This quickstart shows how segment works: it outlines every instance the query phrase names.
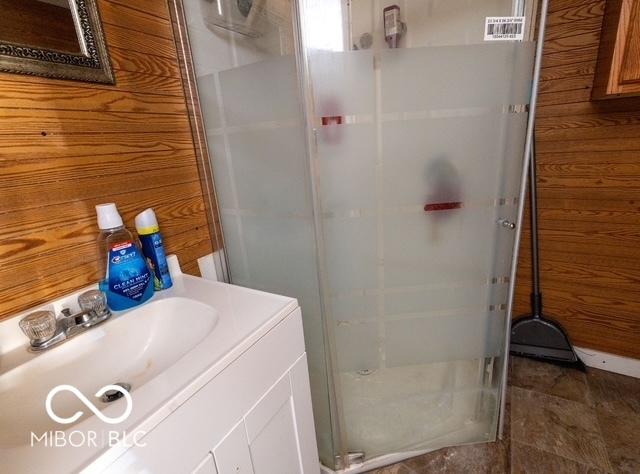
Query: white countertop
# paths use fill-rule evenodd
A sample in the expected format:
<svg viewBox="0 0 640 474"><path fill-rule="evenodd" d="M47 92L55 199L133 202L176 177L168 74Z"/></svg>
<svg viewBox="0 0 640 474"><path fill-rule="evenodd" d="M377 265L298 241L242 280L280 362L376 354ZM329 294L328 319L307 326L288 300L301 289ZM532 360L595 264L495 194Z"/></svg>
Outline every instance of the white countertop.
<svg viewBox="0 0 640 474"><path fill-rule="evenodd" d="M139 431L149 432L165 418L296 308L299 303L294 299L181 274L175 276L173 288L155 294L149 303L165 299L188 298L209 306L215 310L218 318L212 331L173 364L138 387L132 386L133 409L130 416L119 425L107 425L95 416L90 416L67 429L85 432L110 430L125 431L129 434ZM42 446L42 442L30 447L30 428L19 423L1 423L0 430L29 430L21 444L0 445L0 465L3 471L15 474L31 472L75 472L92 463L87 472L99 472L110 464L127 449L123 445L109 448L88 446L62 448ZM0 364L0 422L3 417L2 412L8 410L18 411L24 407L3 403L3 398L10 400L12 370L29 370L30 365L48 353L35 355L27 353L26 345L5 354L9 363ZM126 316L130 312L126 311L115 315L105 323L78 336L71 341L49 351L73 350L72 344L89 345L109 331L109 325ZM104 414L115 418L123 412L121 400L101 410ZM53 386L38 386L38 380L33 380L39 393L47 393ZM78 358L77 364L93 364L90 358ZM184 324L189 325L189 314L184 314ZM33 413L23 413L24 419L33 418ZM21 369L15 361L28 363ZM73 382L64 379L52 385ZM42 416L47 417L42 399ZM58 429L64 430L66 426L60 424ZM45 365L46 358L39 365Z"/></svg>

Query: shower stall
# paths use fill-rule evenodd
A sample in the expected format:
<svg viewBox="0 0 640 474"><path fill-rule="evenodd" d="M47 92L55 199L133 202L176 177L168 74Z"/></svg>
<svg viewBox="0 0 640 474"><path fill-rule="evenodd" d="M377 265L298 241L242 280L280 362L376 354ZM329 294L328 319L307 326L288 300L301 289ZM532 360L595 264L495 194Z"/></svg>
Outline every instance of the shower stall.
<svg viewBox="0 0 640 474"><path fill-rule="evenodd" d="M224 250L231 283L296 297L302 308L319 450L322 463L328 468L360 471L441 447L494 440L498 436L505 374L516 226L522 207L522 180L535 48L533 37L537 1L502 0L182 0L224 235Z"/></svg>

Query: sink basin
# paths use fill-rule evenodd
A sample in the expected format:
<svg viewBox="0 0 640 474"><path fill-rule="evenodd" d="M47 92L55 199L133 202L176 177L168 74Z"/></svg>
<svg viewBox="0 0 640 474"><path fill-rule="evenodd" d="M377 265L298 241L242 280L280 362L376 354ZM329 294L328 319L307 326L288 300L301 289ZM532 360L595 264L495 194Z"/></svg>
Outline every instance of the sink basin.
<svg viewBox="0 0 640 474"><path fill-rule="evenodd" d="M120 382L130 384L132 393L169 367L210 334L214 329L218 318L216 310L209 305L183 297L168 297L132 310L109 322L84 333L3 374L0 378L0 426L26 426L28 430L0 430L0 446L14 446L31 442L28 436L32 430L37 433L59 429L60 425L46 415L44 402L49 391L58 385L70 384L84 394L100 409L107 407L106 403L92 396L103 386ZM84 417L65 427L70 428L92 414L77 397L69 391L62 391L52 399L52 409L59 417L68 418L80 410L84 412Z"/></svg>
<svg viewBox="0 0 640 474"><path fill-rule="evenodd" d="M19 332L18 321L25 314L0 322L0 458L3 469L13 473L36 472L46 467L46 472L99 472L124 453L133 433L142 438L237 357L298 306L294 299L185 275L178 271L173 275L174 287L155 294L151 300L140 307L116 314L102 324L44 352L34 354L28 350L28 340ZM100 389L114 383L130 384L130 404L125 397L107 403L95 396ZM45 401L50 391L60 385L68 385L77 389L77 393L67 390L58 391L51 399L51 409L59 418L68 418L81 411L83 415L69 424L61 424L50 417L45 408ZM53 446L43 435L58 432L65 434L68 443L74 433L77 445ZM131 407L130 414L116 425L103 421L120 417ZM115 430L120 434L115 443L105 435ZM96 443L86 443L90 432L98 434Z"/></svg>

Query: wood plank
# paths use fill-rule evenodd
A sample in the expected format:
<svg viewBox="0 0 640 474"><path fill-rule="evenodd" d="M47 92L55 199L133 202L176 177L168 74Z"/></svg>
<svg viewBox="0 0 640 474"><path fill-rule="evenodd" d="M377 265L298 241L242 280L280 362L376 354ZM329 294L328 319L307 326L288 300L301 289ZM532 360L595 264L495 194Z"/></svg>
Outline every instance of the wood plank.
<svg viewBox="0 0 640 474"><path fill-rule="evenodd" d="M562 10L582 8L588 4L595 4L602 3L604 0L553 0L549 3L548 10L550 12L556 12Z"/></svg>
<svg viewBox="0 0 640 474"><path fill-rule="evenodd" d="M558 103L546 105L542 105L538 108L537 119L540 120L550 116L583 115L610 113L631 112L637 112L640 108L640 98L636 97L630 97L619 100L595 101L585 101L577 103L572 103L568 101L564 103Z"/></svg>
<svg viewBox="0 0 640 474"><path fill-rule="evenodd" d="M562 252L570 254L596 255L600 257L612 257L615 259L626 259L635 267L640 264L640 256L635 247L619 245L618 246L604 245L590 241L585 241L581 240L577 237L565 234L561 231L542 231L540 234L540 249L544 252ZM530 234L523 234L522 247L528 253L531 245Z"/></svg>
<svg viewBox="0 0 640 474"><path fill-rule="evenodd" d="M547 25L545 39L551 40L559 38L574 36L584 34L599 34L602 24L605 2L601 1L596 3L586 3L578 8L574 8L556 11L549 13L547 20Z"/></svg>
<svg viewBox="0 0 640 474"><path fill-rule="evenodd" d="M595 188L575 186L564 189L556 188L552 187L548 188L541 188L541 194L548 198L554 198L561 199L570 196L575 199L588 200L622 200L629 199L636 200L640 199L637 190L606 188Z"/></svg>
<svg viewBox="0 0 640 474"><path fill-rule="evenodd" d="M103 1L100 5L100 11L103 23L109 24L148 35L173 40L173 34L170 22L167 18L164 18L150 14L138 8L131 8L131 4Z"/></svg>
<svg viewBox="0 0 640 474"><path fill-rule="evenodd" d="M41 228L38 233L30 236L13 236L3 239L0 243L0 257L4 263L0 271L0 281L5 277L9 279L14 272L19 273L19 269L27 265L62 265L69 260L63 249L72 247L78 260L89 260L94 259L97 251L96 243L99 232L94 215L90 217L86 216L77 222L67 226L52 228ZM156 206L159 221L163 226L163 236L170 241L173 234L187 229L206 229L207 223L204 206L201 196L197 196L189 199L176 200L168 198L160 206ZM26 272L21 275L13 274L12 281L16 284L31 280L32 276ZM123 216L132 231L134 229L132 219L142 208L138 207L130 210L128 217ZM172 215L177 216L180 222L174 223L168 223Z"/></svg>
<svg viewBox="0 0 640 474"><path fill-rule="evenodd" d="M172 77L166 77L132 71L114 69L117 86L102 84L96 84L84 83L76 81L56 80L54 85L59 86L63 85L72 88L81 88L93 90L114 91L123 91L141 94L147 94L165 96L171 96L184 98L182 82L180 78ZM24 75L13 81L24 84L28 84L32 87L41 87L42 82L41 78ZM8 73L5 77L9 77Z"/></svg>
<svg viewBox="0 0 640 474"><path fill-rule="evenodd" d="M636 291L640 282L640 278L637 271L626 269L617 269L609 267L599 267L589 264L580 264L573 262L569 263L556 261L550 262L543 259L540 265L541 270L544 275L554 274L561 280L580 285L593 285L610 288L612 292L620 290L627 291ZM523 270L530 271L530 267L526 262L521 263Z"/></svg>
<svg viewBox="0 0 640 474"><path fill-rule="evenodd" d="M173 58L169 58L147 53L141 53L134 51L111 46L109 49L112 66L115 71L126 71L149 75L176 78L180 76L180 72L177 64Z"/></svg>
<svg viewBox="0 0 640 474"><path fill-rule="evenodd" d="M624 124L619 121L608 126L573 128L567 128L559 130L551 130L543 135L546 143L571 141L578 140L603 140L632 139L637 137L638 121L638 117L627 116L626 117L628 124ZM611 152L611 149L606 149L605 152Z"/></svg>
<svg viewBox="0 0 640 474"><path fill-rule="evenodd" d="M597 44L589 45L582 45L584 47L576 48L562 44L559 40L556 42L545 43L545 51L543 56L542 69L543 71L548 68L564 66L570 65L578 63L591 62L595 65L595 61L597 57L598 49Z"/></svg>
<svg viewBox="0 0 640 474"><path fill-rule="evenodd" d="M538 146L541 153L546 153L550 152L559 153L582 152L600 152L598 151L609 152L619 150L621 151L640 150L640 136L635 137L618 137L614 140L609 140L605 138L595 138L587 140L546 141L541 141Z"/></svg>
<svg viewBox="0 0 640 474"><path fill-rule="evenodd" d="M173 96L183 98L183 90L181 78L176 77L166 77L124 70L115 70L116 82L120 90L132 92L158 95Z"/></svg>
<svg viewBox="0 0 640 474"><path fill-rule="evenodd" d="M101 112L90 110L59 110L6 108L0 110L0 135L7 135L14 136L18 134L29 135L35 137L44 133L48 135L63 134L67 135L85 133L93 134L146 133L190 133L190 127L186 117L173 114L143 113L133 112Z"/></svg>
<svg viewBox="0 0 640 474"><path fill-rule="evenodd" d="M553 163L543 163L538 165L539 172L543 173L547 177L576 177L580 179L593 177L599 173L605 177L621 177L628 178L629 175L640 174L640 162L620 164L621 163L593 163L581 165L577 164L561 164ZM637 187L628 184L624 187ZM544 187L548 187L546 181Z"/></svg>
<svg viewBox="0 0 640 474"><path fill-rule="evenodd" d="M634 112L614 112L610 113L603 113L588 115L560 116L549 116L539 121L536 125L536 132L538 139L547 140L565 139L572 136L581 138L586 137L590 137L592 133L616 133L616 129L621 126L632 125L637 127L640 123L640 116Z"/></svg>
<svg viewBox="0 0 640 474"><path fill-rule="evenodd" d="M66 166L60 169L72 169L74 173L81 160L68 160L73 157L90 157L94 164L112 166L100 156L118 154L122 158L113 160L117 166L131 165L131 160L137 158L129 155L133 153L139 153L147 157L149 152L185 150L189 150L191 163L195 162L190 134L186 132L169 134L163 133L145 132L143 133L128 133L112 134L107 141L104 134L95 133L73 134L21 135L9 136L0 134L0 166L4 175L0 177L3 182L10 178L18 166L18 173L26 172L24 184L31 181L31 174L35 175L40 171L39 166L43 165L46 167L57 166L56 157L65 160ZM122 173L124 168L120 167L117 172ZM153 168L153 163L149 161L148 166ZM46 179L44 175L37 178ZM127 160L122 164L120 160Z"/></svg>
<svg viewBox="0 0 640 474"><path fill-rule="evenodd" d="M141 11L155 16L161 18L169 20L169 15L167 1L165 0L136 0L134 4L129 0L99 0L101 1L100 5L107 2L120 5Z"/></svg>
<svg viewBox="0 0 640 474"><path fill-rule="evenodd" d="M616 319L618 323L623 320L626 328L633 328L640 329L640 320L636 319L638 301L634 301L635 296L634 292L624 292L625 300L615 299L605 295L596 295L589 291L592 287L577 286L572 285L559 290L556 286L549 285L545 290L545 300L552 304L555 302L562 302L562 306L572 306L576 308L580 308L582 314L591 314L605 311L609 311L617 316ZM608 322L600 319L597 323L608 328ZM589 321L590 325L594 324L594 321Z"/></svg>
<svg viewBox="0 0 640 474"><path fill-rule="evenodd" d="M558 311L550 314L564 315L564 308L570 307L581 308L581 312L588 313L606 311L616 315L616 320L623 319L628 325L637 326L640 322L637 318L637 293L632 291L620 291L626 297L622 299L613 298L605 293L598 293L601 287L596 285L578 285L566 282L560 288L557 278L546 278L542 286L545 308L550 311L551 307L562 308ZM518 296L524 299L527 295L524 290L519 290ZM604 319L602 323L607 325L608 321Z"/></svg>
<svg viewBox="0 0 640 474"><path fill-rule="evenodd" d="M96 198L129 193L137 189L151 190L174 183L190 183L199 179L197 169L193 163L188 163L181 166L165 167L149 167L137 160L130 159L136 154L121 155L120 163L126 168L119 167L120 173L106 174L100 171L102 163L96 160L95 165L83 169L82 175L75 174L71 168L52 169L52 174L63 175L61 179L53 181L50 177L46 183L39 184L36 180L21 179L15 187L3 186L0 190L0 200L3 204L3 211L6 212L11 209L27 209L75 200L88 200ZM122 169L127 169L126 173L122 173ZM145 176L144 180L140 180L140 176ZM117 169L117 165L109 165ZM49 181L55 184L48 185Z"/></svg>
<svg viewBox="0 0 640 474"><path fill-rule="evenodd" d="M570 77L562 77L558 79L548 79L542 82L539 89L540 94L545 94L579 90L590 91L593 83L593 74L585 75Z"/></svg>
<svg viewBox="0 0 640 474"><path fill-rule="evenodd" d="M576 5L560 9L553 9L549 10L547 18L547 33L550 33L548 39L553 39L555 32L561 32L565 37L577 31L581 33L586 29L596 28L599 31L602 26L602 18L604 14L605 4L605 0L598 1L586 1Z"/></svg>
<svg viewBox="0 0 640 474"><path fill-rule="evenodd" d="M106 196L79 201L71 201L49 204L29 209L12 209L7 212L0 213L0 240L18 237L39 235L50 230L60 228L70 228L75 225L95 225L95 216L92 211L95 206L103 202ZM173 183L155 188L152 194L146 189L129 191L124 195L113 194L108 196L118 203L118 208L125 222L131 223L135 214L148 207L157 207L156 212L162 222L162 232L181 232L181 218L179 214L172 213L171 203L177 201L190 200L200 196L202 192L198 181L183 183ZM167 196L159 206L158 201L158 195Z"/></svg>
<svg viewBox="0 0 640 474"><path fill-rule="evenodd" d="M103 24L104 32L109 50L113 47L137 52L145 54L150 54L158 56L162 56L175 61L176 59L176 51L173 39L150 35L145 33L117 26L117 19L114 24L106 23Z"/></svg>
<svg viewBox="0 0 640 474"><path fill-rule="evenodd" d="M635 255L635 250L638 246L640 230L637 225L631 223L605 224L600 222L598 226L594 226L591 222L577 221L565 221L545 220L540 222L540 232L544 234L546 239L550 239L559 242L566 242L590 244L596 246L601 246L615 242L616 246L624 248L619 252L626 252L626 255ZM526 238L528 234L528 228L523 230L523 234Z"/></svg>
<svg viewBox="0 0 640 474"><path fill-rule="evenodd" d="M582 103L585 101L590 100L591 94L591 88L586 89L574 90L558 92L542 93L538 96L538 102L541 108L545 106L562 104L564 105L574 103Z"/></svg>
<svg viewBox="0 0 640 474"><path fill-rule="evenodd" d="M632 201L608 201L594 200L585 201L574 199L556 199L548 198L539 200L538 217L547 221L567 222L575 221L610 224L615 223L640 225L640 201L636 202ZM587 251L596 251L596 248L591 248Z"/></svg>
<svg viewBox="0 0 640 474"><path fill-rule="evenodd" d="M595 71L595 63L592 61L587 61L583 62L571 63L567 64L565 63L558 65L541 69L541 85L548 81L569 78L580 76L586 76L593 75Z"/></svg>
<svg viewBox="0 0 640 474"><path fill-rule="evenodd" d="M134 93L122 90L81 87L54 82L42 83L38 86L20 79L9 81L8 74L0 74L0 80L4 80L0 95L0 108L50 109L55 110L87 110L102 111L162 113L186 114L186 107L183 97L175 97L151 94Z"/></svg>
<svg viewBox="0 0 640 474"><path fill-rule="evenodd" d="M571 36L556 38L545 42L545 49L542 66L544 68L552 66L552 62L559 54L572 52L575 56L569 60L572 62L577 62L597 59L599 32L595 30L590 32ZM567 64L565 61L558 64Z"/></svg>

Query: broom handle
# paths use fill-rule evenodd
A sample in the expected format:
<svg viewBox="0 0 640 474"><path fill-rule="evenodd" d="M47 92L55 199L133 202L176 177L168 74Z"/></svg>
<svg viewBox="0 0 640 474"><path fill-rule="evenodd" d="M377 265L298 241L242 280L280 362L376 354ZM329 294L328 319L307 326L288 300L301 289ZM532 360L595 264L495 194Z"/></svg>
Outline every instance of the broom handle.
<svg viewBox="0 0 640 474"><path fill-rule="evenodd" d="M537 174L536 163L535 140L535 124L530 147L529 180L530 181L529 188L530 203L531 243L532 265L532 282L533 290L531 296L532 313L534 317L540 317L542 312L542 298L540 290L539 248L538 237L537 194Z"/></svg>

